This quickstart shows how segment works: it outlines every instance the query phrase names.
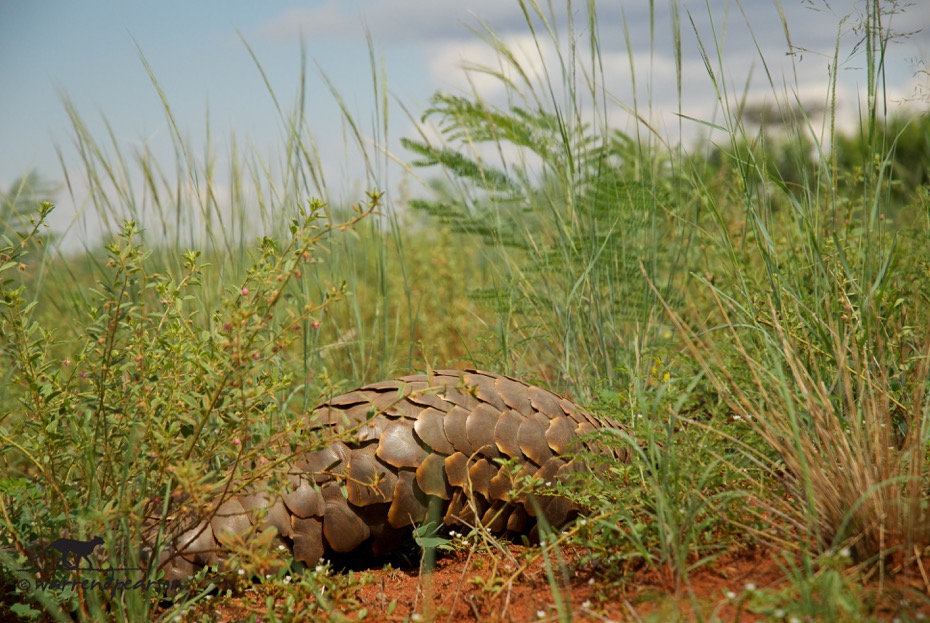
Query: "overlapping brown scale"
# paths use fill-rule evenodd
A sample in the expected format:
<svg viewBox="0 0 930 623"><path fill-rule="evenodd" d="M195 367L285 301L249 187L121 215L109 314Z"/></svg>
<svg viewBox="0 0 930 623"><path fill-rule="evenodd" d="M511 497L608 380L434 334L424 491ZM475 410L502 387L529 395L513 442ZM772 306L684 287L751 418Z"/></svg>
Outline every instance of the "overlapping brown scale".
<svg viewBox="0 0 930 623"><path fill-rule="evenodd" d="M578 437L595 431L597 428L588 422L584 421L580 421L575 429L575 433Z"/></svg>
<svg viewBox="0 0 930 623"><path fill-rule="evenodd" d="M323 534L329 547L334 551L340 553L346 553L351 552L367 540L370 535L370 530L368 526L349 506L345 500L340 497L327 498L323 522Z"/></svg>
<svg viewBox="0 0 930 623"><path fill-rule="evenodd" d="M535 386L531 386L527 388L527 396L530 401L533 408L550 418L565 415L559 403L559 397L552 393Z"/></svg>
<svg viewBox="0 0 930 623"><path fill-rule="evenodd" d="M388 523L395 528L402 528L425 520L428 507L428 498L421 490L416 481L415 472L408 470L401 470L398 475L398 480L394 493L394 498L388 512Z"/></svg>
<svg viewBox="0 0 930 623"><path fill-rule="evenodd" d="M502 500L495 500L483 515L481 519L482 524L489 530L493 532L501 532L505 531L509 517L513 509L511 505Z"/></svg>
<svg viewBox="0 0 930 623"><path fill-rule="evenodd" d="M559 397L559 404L564 413L577 421L586 423L595 428L599 426L599 422L588 412L569 400Z"/></svg>
<svg viewBox="0 0 930 623"><path fill-rule="evenodd" d="M324 425L345 428L353 428L369 420L377 411L376 407L367 401L362 403L356 404L346 407L328 407L322 408L316 411L314 417L317 422Z"/></svg>
<svg viewBox="0 0 930 623"><path fill-rule="evenodd" d="M314 516L319 518L323 515L325 507L323 497L319 491L304 480L299 486L291 490L282 496L283 503L289 512L296 517L305 518Z"/></svg>
<svg viewBox="0 0 930 623"><path fill-rule="evenodd" d="M474 396L483 402L493 405L499 411L503 412L508 408L496 390L494 377L489 376L484 373L475 372L463 374L464 383L469 386L474 386Z"/></svg>
<svg viewBox="0 0 930 623"><path fill-rule="evenodd" d="M323 538L323 519L315 517L301 518L294 516L292 520L293 546L293 554L295 559L308 565L315 565L325 553L325 548Z"/></svg>
<svg viewBox="0 0 930 623"><path fill-rule="evenodd" d="M424 374L414 374L402 376L397 379L405 383L422 382L430 383L430 377Z"/></svg>
<svg viewBox="0 0 930 623"><path fill-rule="evenodd" d="M468 439L466 431L467 420L470 412L460 407L454 405L446 414L444 422L444 431L447 438L456 451L461 452L469 456L475 451Z"/></svg>
<svg viewBox="0 0 930 623"><path fill-rule="evenodd" d="M391 421L385 417L380 415L373 418L360 426L355 436L356 442L361 444L366 442L379 440L383 433L385 426Z"/></svg>
<svg viewBox="0 0 930 623"><path fill-rule="evenodd" d="M435 393L435 390L430 390L413 393L406 398L411 402L422 407L430 407L439 411L444 412L450 408L450 404L441 397Z"/></svg>
<svg viewBox="0 0 930 623"><path fill-rule="evenodd" d="M526 418L514 410L509 410L502 413L498 419L494 431L494 436L497 447L503 454L509 457L522 459L524 456L519 444L518 437L519 430L525 419Z"/></svg>
<svg viewBox="0 0 930 623"><path fill-rule="evenodd" d="M416 419L424 409L423 406L412 403L408 398L398 400L395 394L391 400L385 400L385 404L389 405L384 412L387 416L400 417L412 420Z"/></svg>
<svg viewBox="0 0 930 623"><path fill-rule="evenodd" d="M488 488L488 495L490 499L497 500L501 500L509 502L511 499L510 493L513 487L513 475L509 466L501 466L496 473L490 480Z"/></svg>
<svg viewBox="0 0 930 623"><path fill-rule="evenodd" d="M566 498L559 496L549 496L540 498L540 507L544 515L551 526L556 527L564 525L575 512L571 503Z"/></svg>
<svg viewBox="0 0 930 623"><path fill-rule="evenodd" d="M221 545L226 545L247 534L251 531L252 525L245 510L237 497L230 497L217 508L210 520L211 526L215 540Z"/></svg>
<svg viewBox="0 0 930 623"><path fill-rule="evenodd" d="M520 427L517 439L520 449L525 456L538 465L545 463L553 454L544 435L549 425L549 420L546 416L536 412L532 416L526 418Z"/></svg>
<svg viewBox="0 0 930 623"><path fill-rule="evenodd" d="M175 550L185 559L191 563L203 566L211 565L217 563L217 546L210 523L206 521L202 521L178 536L174 543Z"/></svg>
<svg viewBox="0 0 930 623"><path fill-rule="evenodd" d="M384 503L392 500L397 478L393 471L375 457L377 445L369 444L364 447L352 450L349 459L346 485L347 497L349 501L356 506L367 506L373 504Z"/></svg>
<svg viewBox="0 0 930 623"><path fill-rule="evenodd" d="M448 482L452 487L459 488L463 488L467 486L468 480L468 458L463 452L457 452L444 459L444 466Z"/></svg>
<svg viewBox="0 0 930 623"><path fill-rule="evenodd" d="M525 532L530 522L530 518L524 507L522 506L515 506L507 520L506 529L511 532L520 533Z"/></svg>
<svg viewBox="0 0 930 623"><path fill-rule="evenodd" d="M467 410L471 410L477 406L479 402L475 397L470 394L461 386L461 382L457 380L457 384L447 385L444 391L440 394L443 399L450 404L455 405Z"/></svg>
<svg viewBox="0 0 930 623"><path fill-rule="evenodd" d="M398 390L388 390L377 392L373 391L369 393L369 402L374 406L378 413L382 413L392 415L397 415L413 417L414 413L410 409L411 405L405 404L405 400Z"/></svg>
<svg viewBox="0 0 930 623"><path fill-rule="evenodd" d="M454 492L446 511L443 521L445 525L449 526L456 525L473 525L475 518L473 511L468 502L468 498L463 490L459 489Z"/></svg>
<svg viewBox="0 0 930 623"><path fill-rule="evenodd" d="M587 469L582 461L577 459L573 459L560 467L557 472L556 477L562 482L567 482L577 473L581 473L587 471Z"/></svg>
<svg viewBox="0 0 930 623"><path fill-rule="evenodd" d="M447 500L451 498L452 488L447 477L444 462L444 457L438 454L433 453L428 455L416 470L415 474L417 483L422 491L427 494L437 496L443 500Z"/></svg>
<svg viewBox="0 0 930 623"><path fill-rule="evenodd" d="M446 415L436 409L428 408L421 412L414 424L414 431L421 441L426 444L429 449L444 455L449 455L456 451L446 436L444 425Z"/></svg>
<svg viewBox="0 0 930 623"><path fill-rule="evenodd" d="M404 423L398 422L392 422L385 427L377 449L377 456L387 463L395 467L417 467L428 454L426 450L420 444L414 435L413 429Z"/></svg>
<svg viewBox="0 0 930 623"><path fill-rule="evenodd" d="M396 378L395 380L388 380L367 384L360 388L362 390L372 390L376 391L394 389L399 389L408 384Z"/></svg>
<svg viewBox="0 0 930 623"><path fill-rule="evenodd" d="M370 402L369 397L371 392L360 390L354 390L331 398L326 404L333 406L348 406Z"/></svg>
<svg viewBox="0 0 930 623"><path fill-rule="evenodd" d="M496 390L505 404L510 408L528 417L533 411L530 400L526 393L527 385L506 377L499 377L494 380Z"/></svg>
<svg viewBox="0 0 930 623"><path fill-rule="evenodd" d="M557 471L566 463L563 459L556 457L551 457L535 472L534 477L538 478L545 483L552 483L556 478Z"/></svg>
<svg viewBox="0 0 930 623"><path fill-rule="evenodd" d="M322 482L330 479L327 473L344 473L349 455L349 448L340 441L335 441L324 448L299 455L293 460L291 473L313 475L315 482Z"/></svg>
<svg viewBox="0 0 930 623"><path fill-rule="evenodd" d="M545 437L548 444L554 453L561 454L568 452L573 442L577 437L574 430L578 424L568 417L556 417L551 420L548 427L545 432Z"/></svg>
<svg viewBox="0 0 930 623"><path fill-rule="evenodd" d="M469 465L468 472L468 477L471 489L474 492L482 494L486 499L489 497L488 492L489 491L491 478L496 475L497 470L484 457L474 461Z"/></svg>
<svg viewBox="0 0 930 623"><path fill-rule="evenodd" d="M293 533L291 522L291 514L285 506L281 497L276 496L272 499L270 495L261 491L257 491L239 496L239 500L243 507L249 515L250 520L260 531L269 526L274 527L280 536L291 537Z"/></svg>
<svg viewBox="0 0 930 623"><path fill-rule="evenodd" d="M164 572L163 580L170 582L179 582L185 580L193 575L196 571L195 565L179 554L175 554L168 550L163 550L158 559L156 566Z"/></svg>
<svg viewBox="0 0 930 623"><path fill-rule="evenodd" d="M520 484L521 488L524 486L522 481L531 476L534 476L539 469L540 468L533 463L527 460L516 473L512 475L512 482L516 484ZM527 498L526 493L521 492L519 493L511 492L510 496L512 501L516 503L521 503L525 504Z"/></svg>
<svg viewBox="0 0 930 623"><path fill-rule="evenodd" d="M495 458L499 456L495 440L495 429L500 417L500 411L487 404L480 404L469 413L466 419L466 436L473 452L479 451L483 454Z"/></svg>

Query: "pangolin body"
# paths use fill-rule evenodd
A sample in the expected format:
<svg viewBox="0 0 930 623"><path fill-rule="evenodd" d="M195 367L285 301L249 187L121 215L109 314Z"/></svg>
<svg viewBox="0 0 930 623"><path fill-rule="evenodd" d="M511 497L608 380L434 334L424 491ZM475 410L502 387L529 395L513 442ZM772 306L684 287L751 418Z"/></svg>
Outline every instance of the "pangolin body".
<svg viewBox="0 0 930 623"><path fill-rule="evenodd" d="M583 449L577 438L602 426L618 427L614 421L598 420L572 402L549 391L504 376L473 370L413 375L371 384L331 399L313 411L313 425L348 432L347 441L335 441L321 449L295 454L286 469L289 487L281 496L255 487L224 499L209 517L172 536L158 559L168 581L187 578L201 567L223 561L223 542L274 526L281 541L291 547L295 559L312 565L329 552L348 553L367 546L375 556L390 551L409 534L412 526L426 521L431 498L436 501L444 525L474 525L479 521L494 532L526 532L535 525L539 509L553 526L562 525L577 512L564 497L513 492L514 479L530 475L551 484L587 467L569 453ZM623 452L612 451L622 461Z"/></svg>

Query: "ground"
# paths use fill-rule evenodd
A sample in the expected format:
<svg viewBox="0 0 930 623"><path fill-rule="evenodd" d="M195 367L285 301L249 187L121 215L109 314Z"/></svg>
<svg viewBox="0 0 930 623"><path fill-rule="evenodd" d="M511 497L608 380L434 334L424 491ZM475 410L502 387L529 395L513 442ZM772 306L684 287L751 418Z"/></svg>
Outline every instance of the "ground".
<svg viewBox="0 0 930 623"><path fill-rule="evenodd" d="M216 597L187 612L177 620L272 621L270 602L279 620L447 621L452 622L479 621L560 621L560 608L550 586L545 561L538 548L508 545L492 556L463 550L441 556L432 574L422 574L416 569L401 570L393 567L356 572L350 578L343 574L327 574L329 597L319 600L308 592L285 592L280 585L251 585L238 594ZM626 573L622 586L601 580L598 571L582 562L584 551L564 547L560 553L565 575L553 585L561 586L562 611L571 613L562 620L583 621L724 621L729 622L792 621L790 607L778 602L791 599L791 585L775 553L760 547L722 556L690 573L687 586L675 586L674 580L650 568ZM930 585L919 576L882 579L880 583L868 582L860 587L870 604L866 620L907 622L930 618ZM815 620L862 621L863 611L848 612L840 609L838 614L829 614ZM321 603L330 603L330 617L323 615ZM851 568L848 577L862 577Z"/></svg>

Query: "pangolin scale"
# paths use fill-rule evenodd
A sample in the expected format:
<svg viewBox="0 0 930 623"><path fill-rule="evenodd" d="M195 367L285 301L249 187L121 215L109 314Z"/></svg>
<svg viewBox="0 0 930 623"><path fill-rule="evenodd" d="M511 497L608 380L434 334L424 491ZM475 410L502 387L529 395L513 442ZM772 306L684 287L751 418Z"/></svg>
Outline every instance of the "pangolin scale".
<svg viewBox="0 0 930 623"><path fill-rule="evenodd" d="M350 433L347 441L335 441L321 449L295 454L286 469L288 488L278 496L255 486L224 499L207 518L168 527L168 543L157 559L168 581L191 577L201 567L223 563L224 543L273 526L281 543L289 547L296 559L312 566L329 552L346 553L368 548L375 556L391 551L410 534L411 526L425 522L431 498L439 502L439 515L446 526L483 524L493 532L525 533L533 528L540 509L551 525L560 526L578 512L567 499L553 495L512 494L514 478L533 475L546 484L564 480L573 472L589 469L573 452L584 448L578 437L602 427L621 427L614 421L595 417L569 400L547 390L508 377L475 370L458 371L446 370L374 383L336 397L316 408L310 417L314 427ZM625 452L598 445L597 450L626 461Z"/></svg>

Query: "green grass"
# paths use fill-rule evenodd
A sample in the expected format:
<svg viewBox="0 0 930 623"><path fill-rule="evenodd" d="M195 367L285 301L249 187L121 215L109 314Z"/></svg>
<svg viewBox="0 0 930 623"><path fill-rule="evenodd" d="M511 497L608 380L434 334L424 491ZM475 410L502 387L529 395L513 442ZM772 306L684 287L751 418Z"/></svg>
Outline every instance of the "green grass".
<svg viewBox="0 0 930 623"><path fill-rule="evenodd" d="M354 206L331 206L298 86L293 113L270 91L287 150L275 164L234 147L228 197L220 197L213 144L194 154L160 89L178 160L161 164L145 151L129 156L111 133L101 142L66 99L84 170L65 172L69 189L79 175L90 189L90 204L108 232L107 246L65 259L40 243L45 206L30 229L8 230L0 249L0 527L0 594L24 619L147 620L155 616L156 602L131 591L116 597L92 591L17 591L14 586L33 545L59 535L104 536L111 565L138 566L142 525L166 511L156 498L183 491L194 509L215 491L217 475L234 468L243 482L263 476L251 464L270 435L287 435L322 395L410 370L470 364L522 376L584 399L628 428L601 441L628 448L632 459L563 489L592 512L565 537L545 541L545 573L558 618L570 621L573 607L564 592L562 546L579 546L600 580L629 590L644 568L667 580L669 593L701 614L691 577L728 554L762 547L780 559L785 582L741 596L740 607L777 619L852 620L880 618L885 582L902 577L921 584L930 547L930 419L928 415L930 214L926 117L884 119L883 62L894 34L883 27L884 3L862 2L864 113L857 133L834 133L835 102L824 102L826 133L816 128L793 92L770 83L780 132L752 127L743 112L745 97L726 81L715 37L699 43L723 109L715 122L727 140L691 149L667 144L644 124L624 134L605 121L617 102L605 89L595 6L588 2L562 33L553 7L520 2L538 44L556 49L558 62L538 77L492 32L479 33L498 53L500 66L478 69L500 81L511 105L495 106L476 94L435 94L424 116L442 131L406 139L408 171L433 175L429 196L401 205L374 188ZM270 587L314 612L352 610L351 579L310 574L293 584L274 574ZM361 149L374 181L388 155L367 150L356 122L346 113L347 149ZM372 61L380 144L386 144L386 77ZM241 568L265 570L274 559L256 547L240 551ZM674 3L674 43L692 35L684 8ZM182 593L163 619L188 611L202 596ZM626 108L644 117L654 103L633 100ZM505 556L483 532L484 552ZM331 597L307 604L324 584ZM834 78L844 49L829 62Z"/></svg>

